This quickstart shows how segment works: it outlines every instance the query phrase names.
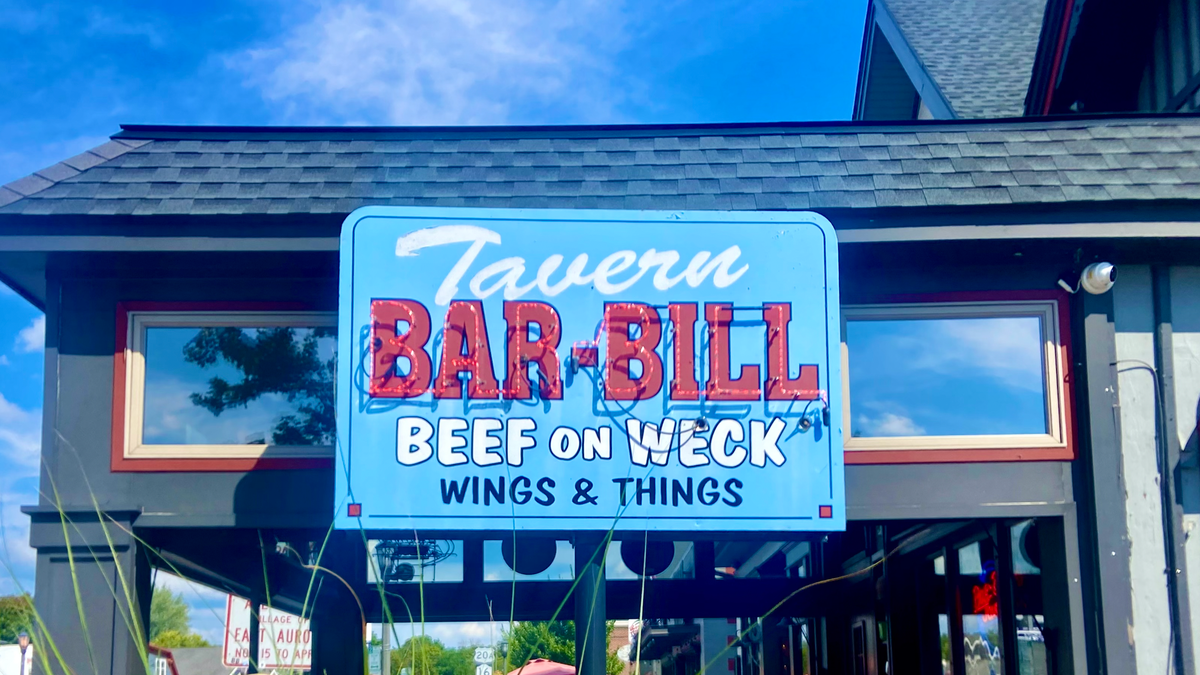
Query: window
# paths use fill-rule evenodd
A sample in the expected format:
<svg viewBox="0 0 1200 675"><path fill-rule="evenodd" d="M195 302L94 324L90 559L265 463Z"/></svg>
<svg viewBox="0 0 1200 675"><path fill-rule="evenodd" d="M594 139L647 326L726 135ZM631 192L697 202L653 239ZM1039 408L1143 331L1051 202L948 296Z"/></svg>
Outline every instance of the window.
<svg viewBox="0 0 1200 675"><path fill-rule="evenodd" d="M1063 318L1057 300L1036 300L872 305L843 307L843 357L845 450L847 463L922 461L992 461L1010 459L1072 459Z"/></svg>
<svg viewBox="0 0 1200 675"><path fill-rule="evenodd" d="M411 537L407 539L368 540L368 556L366 562L366 579L369 584L387 583L386 584L460 583L464 580L462 555L463 540L417 539Z"/></svg>
<svg viewBox="0 0 1200 675"><path fill-rule="evenodd" d="M137 462L158 460L162 470L211 469L244 469L263 465L262 461L303 459L329 461L335 440L334 392L336 341L336 315L308 312L129 311L126 307L118 318L125 330L117 364L117 413L113 422L120 432L119 443L114 440L114 469L139 470ZM161 465L161 461L204 460L200 465ZM235 460L228 466L212 465L212 460Z"/></svg>

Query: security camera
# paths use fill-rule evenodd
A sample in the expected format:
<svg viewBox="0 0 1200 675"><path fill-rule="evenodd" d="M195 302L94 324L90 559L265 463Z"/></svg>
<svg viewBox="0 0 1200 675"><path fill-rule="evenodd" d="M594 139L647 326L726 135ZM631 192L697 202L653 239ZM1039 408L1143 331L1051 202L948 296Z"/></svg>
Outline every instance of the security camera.
<svg viewBox="0 0 1200 675"><path fill-rule="evenodd" d="M1106 262L1097 262L1086 266L1079 275L1078 279L1073 286L1068 279L1074 279L1074 272L1069 272L1057 281L1058 285L1068 292L1073 294L1082 289L1091 294L1102 294L1112 289L1116 278L1116 268L1113 264Z"/></svg>
<svg viewBox="0 0 1200 675"><path fill-rule="evenodd" d="M1107 292L1113 288L1117 274L1116 266L1107 262L1096 262L1085 267L1080 277L1080 287L1089 293L1099 295Z"/></svg>

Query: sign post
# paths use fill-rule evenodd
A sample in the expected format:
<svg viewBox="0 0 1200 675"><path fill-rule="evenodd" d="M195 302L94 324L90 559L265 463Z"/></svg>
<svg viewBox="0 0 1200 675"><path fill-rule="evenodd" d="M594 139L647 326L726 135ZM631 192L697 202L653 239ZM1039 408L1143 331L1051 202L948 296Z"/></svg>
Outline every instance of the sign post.
<svg viewBox="0 0 1200 675"><path fill-rule="evenodd" d="M841 531L845 525L842 446L840 324L836 235L827 221L813 213L558 211L368 207L351 213L342 230L340 277L337 491L347 499L334 518L337 528L384 530L481 530L727 532Z"/></svg>

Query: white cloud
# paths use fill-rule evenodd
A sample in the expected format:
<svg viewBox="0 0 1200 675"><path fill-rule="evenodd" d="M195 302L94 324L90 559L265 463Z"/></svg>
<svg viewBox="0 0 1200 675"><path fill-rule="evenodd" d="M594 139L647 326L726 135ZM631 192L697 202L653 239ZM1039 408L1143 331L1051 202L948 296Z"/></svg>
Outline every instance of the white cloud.
<svg viewBox="0 0 1200 675"><path fill-rule="evenodd" d="M30 325L20 330L16 338L15 349L18 353L30 353L40 351L44 348L45 338L45 320L44 315L34 318Z"/></svg>
<svg viewBox="0 0 1200 675"><path fill-rule="evenodd" d="M887 352L894 355L892 366L903 367L903 372L968 376L985 375L998 381L1006 387L1030 391L1041 391L1043 387L1042 337L1038 320L1033 318L983 318L979 319L948 319L905 322L904 328L878 337L886 342Z"/></svg>
<svg viewBox="0 0 1200 675"><path fill-rule="evenodd" d="M188 383L178 378L152 372L147 378L147 402L145 416L144 437L148 443L190 443L205 442L241 444L255 440L270 439L273 429L282 416L295 413L295 405L288 402L286 396L281 394L265 394L245 407L229 409L218 416L192 402L189 394L207 391L207 382Z"/></svg>
<svg viewBox="0 0 1200 675"><path fill-rule="evenodd" d="M1042 387L1041 379L1043 371L1041 330L1037 320L1026 318L997 318L993 319L949 321L944 324L948 344L956 347L955 351L963 355L963 360L981 367L1011 386L1041 391Z"/></svg>
<svg viewBox="0 0 1200 675"><path fill-rule="evenodd" d="M277 41L227 57L226 65L245 74L247 83L260 89L267 100L280 105L282 116L298 122L337 122L427 125L500 123L544 121L552 109L554 118L613 122L614 108L630 84L614 82L612 59L625 43L624 17L619 4L600 0L370 0L357 2L319 4L309 19L293 26ZM531 112L515 113L515 107Z"/></svg>
<svg viewBox="0 0 1200 675"><path fill-rule="evenodd" d="M0 473L0 486L4 485L5 480L14 480L14 474L31 471L36 473L40 459L40 411L28 411L9 401L0 393L0 458L7 465L8 470Z"/></svg>
<svg viewBox="0 0 1200 675"><path fill-rule="evenodd" d="M5 366L12 365L6 355L0 354L0 366Z"/></svg>
<svg viewBox="0 0 1200 675"><path fill-rule="evenodd" d="M426 623L423 627L419 624L397 623L393 625L393 644L398 639L401 644L415 635L424 634L438 640L449 647L493 645L502 639L508 621L497 621L495 622L464 622ZM370 629L373 634L380 635L381 625L371 624Z"/></svg>
<svg viewBox="0 0 1200 675"><path fill-rule="evenodd" d="M39 410L26 410L7 400L0 393L0 462L5 468L0 474L0 557L3 561L0 571L0 594L14 593L21 589L32 592L36 559L34 551L29 545L29 518L19 510L21 506L38 503L37 478L39 472L41 415Z"/></svg>
<svg viewBox="0 0 1200 675"><path fill-rule="evenodd" d="M873 417L861 414L856 417L858 431L869 437L919 436L925 434L925 429L916 423L909 417L892 412L884 411Z"/></svg>

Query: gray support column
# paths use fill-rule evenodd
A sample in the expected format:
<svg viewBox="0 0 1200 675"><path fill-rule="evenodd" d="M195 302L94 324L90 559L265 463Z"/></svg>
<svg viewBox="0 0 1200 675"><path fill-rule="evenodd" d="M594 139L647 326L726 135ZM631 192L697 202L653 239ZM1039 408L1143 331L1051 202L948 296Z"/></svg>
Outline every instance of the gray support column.
<svg viewBox="0 0 1200 675"><path fill-rule="evenodd" d="M331 580L325 580L322 595L328 593L333 596L317 603L312 621L313 639L313 666L311 672L315 675L352 675L364 672L365 635L358 606L345 590L331 592Z"/></svg>
<svg viewBox="0 0 1200 675"><path fill-rule="evenodd" d="M56 511L29 507L24 510L32 516L31 544L37 551L35 605L46 631L35 630L34 640L43 655L50 659L50 673L111 673L115 675L145 674L146 668L142 658L145 648L151 591L149 569L146 557L130 534L135 514L127 512L105 514L103 521L94 511ZM34 673L45 673L40 656L36 656Z"/></svg>
<svg viewBox="0 0 1200 675"><path fill-rule="evenodd" d="M1080 548L1085 586L1084 626L1089 642L1089 672L1116 675L1136 672L1134 646L1131 639L1132 613L1132 588L1130 576L1130 551L1125 510L1125 488L1120 440L1112 293L1098 296L1079 292L1075 301L1082 305L1081 330L1074 355L1078 404L1079 457L1075 467L1075 494L1082 518L1080 525Z"/></svg>
<svg viewBox="0 0 1200 675"><path fill-rule="evenodd" d="M955 674L961 673L965 659L964 634L961 617L963 612L963 600L960 594L959 571L959 560L957 552L952 548L947 548L945 555L945 577L947 584L946 598L947 602L947 614L949 626L951 664Z"/></svg>
<svg viewBox="0 0 1200 675"><path fill-rule="evenodd" d="M1001 523L996 526L997 534L996 541L997 545L996 554L999 615L1004 658L1003 663L1004 675L1020 675L1018 668L1018 644L1016 636L1015 611L1013 584L1013 552L1010 526L1006 523Z"/></svg>
<svg viewBox="0 0 1200 675"><path fill-rule="evenodd" d="M312 616L313 644L313 675L353 675L366 672L366 651L365 618L361 612L359 603L342 581L330 575L321 573ZM366 587L366 551L359 532L337 532L331 539L325 555L319 562L321 566L333 571L348 583L357 588Z"/></svg>
<svg viewBox="0 0 1200 675"><path fill-rule="evenodd" d="M588 533L577 536L575 544L575 567L577 583L573 594L576 637L576 671L578 675L605 675L607 651L606 626L606 600L603 564L606 552L604 533Z"/></svg>
<svg viewBox="0 0 1200 675"><path fill-rule="evenodd" d="M1160 459L1162 524L1167 573L1166 577L1172 637L1169 641L1172 645L1175 671L1183 675L1194 673L1191 615L1189 604L1188 579L1185 570L1187 535L1184 531L1184 504L1179 494L1182 481L1181 445L1177 429L1177 420L1170 268L1152 268L1155 327L1155 363L1160 411L1156 432L1160 440Z"/></svg>
<svg viewBox="0 0 1200 675"><path fill-rule="evenodd" d="M1038 522L1038 535L1042 559L1041 564L1044 619L1043 632L1051 662L1052 673L1087 675L1087 642L1081 625L1084 611L1079 554L1079 536L1075 511L1070 509L1062 518L1041 518Z"/></svg>

